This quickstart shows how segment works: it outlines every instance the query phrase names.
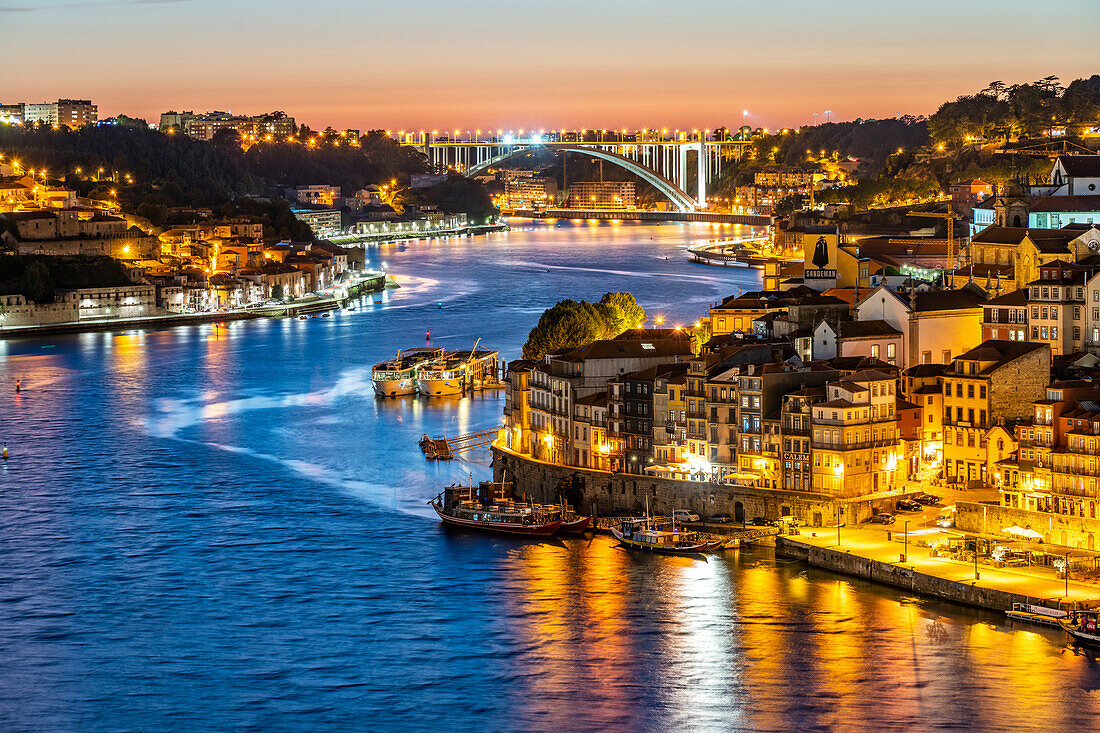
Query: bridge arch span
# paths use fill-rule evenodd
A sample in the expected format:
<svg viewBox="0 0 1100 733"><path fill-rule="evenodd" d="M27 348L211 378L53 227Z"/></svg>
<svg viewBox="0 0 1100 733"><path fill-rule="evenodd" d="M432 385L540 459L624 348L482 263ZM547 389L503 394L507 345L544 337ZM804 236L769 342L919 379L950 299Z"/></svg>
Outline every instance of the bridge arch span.
<svg viewBox="0 0 1100 733"><path fill-rule="evenodd" d="M610 162L632 173L650 184L669 199L678 210L684 212L696 211L697 204L691 196L673 182L663 176L631 159L615 153L600 149L576 146L578 147L553 147L554 152L578 153ZM541 148L541 146L533 145L519 147L472 167L467 171L467 175L472 176L512 158Z"/></svg>

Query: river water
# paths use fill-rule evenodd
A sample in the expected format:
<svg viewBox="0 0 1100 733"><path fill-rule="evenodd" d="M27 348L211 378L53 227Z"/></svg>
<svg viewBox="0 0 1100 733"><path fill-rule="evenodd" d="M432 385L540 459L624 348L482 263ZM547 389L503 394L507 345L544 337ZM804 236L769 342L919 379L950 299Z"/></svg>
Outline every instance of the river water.
<svg viewBox="0 0 1100 733"><path fill-rule="evenodd" d="M470 346L478 338L512 360L542 310L564 297L595 299L608 290L629 290L668 323L691 322L715 299L758 284L756 272L689 264L686 244L735 231L699 225L539 222L490 236L371 246L368 257L397 275L404 287L329 318L266 321L0 341L0 435L12 453L0 470L0 725L3 731L234 730L779 730L1081 730L1094 726L1100 707L1100 677L1094 657L1068 646L1060 631L1010 627L997 615L931 602L775 558L763 548L702 561L632 555L604 538L536 543L445 531L424 503L448 482L489 477L487 452L449 463L427 464L415 444L422 434L467 432L500 423L501 394L442 401L374 400L369 366L400 348L422 345L428 329L437 346Z"/></svg>

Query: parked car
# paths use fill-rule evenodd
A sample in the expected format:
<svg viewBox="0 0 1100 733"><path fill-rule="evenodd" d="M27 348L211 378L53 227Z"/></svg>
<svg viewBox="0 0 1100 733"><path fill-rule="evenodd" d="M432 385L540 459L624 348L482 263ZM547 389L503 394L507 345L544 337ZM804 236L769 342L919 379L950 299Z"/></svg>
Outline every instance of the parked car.
<svg viewBox="0 0 1100 733"><path fill-rule="evenodd" d="M679 522L700 522L700 516L692 511L684 509L676 509L673 513L673 518Z"/></svg>
<svg viewBox="0 0 1100 733"><path fill-rule="evenodd" d="M954 526L954 515L941 515L936 518L935 523L937 527L944 528L950 528Z"/></svg>
<svg viewBox="0 0 1100 733"><path fill-rule="evenodd" d="M915 500L907 499L900 499L895 502L895 510L908 512L919 511L923 510L923 505Z"/></svg>
<svg viewBox="0 0 1100 733"><path fill-rule="evenodd" d="M941 498L930 493L922 492L911 497L913 501L926 506L933 506L939 504L941 500Z"/></svg>
<svg viewBox="0 0 1100 733"><path fill-rule="evenodd" d="M728 522L732 521L730 514L721 513L719 514L715 514L708 516L706 520L708 523L721 524L730 523Z"/></svg>
<svg viewBox="0 0 1100 733"><path fill-rule="evenodd" d="M745 524L756 526L777 526L778 522L775 520L770 520L763 517L754 517Z"/></svg>
<svg viewBox="0 0 1100 733"><path fill-rule="evenodd" d="M894 524L896 520L894 514L887 512L877 512L870 517L867 521L872 523L887 524Z"/></svg>
<svg viewBox="0 0 1100 733"><path fill-rule="evenodd" d="M779 518L778 522L781 524L793 527L798 527L805 526L806 523L792 515L788 515Z"/></svg>

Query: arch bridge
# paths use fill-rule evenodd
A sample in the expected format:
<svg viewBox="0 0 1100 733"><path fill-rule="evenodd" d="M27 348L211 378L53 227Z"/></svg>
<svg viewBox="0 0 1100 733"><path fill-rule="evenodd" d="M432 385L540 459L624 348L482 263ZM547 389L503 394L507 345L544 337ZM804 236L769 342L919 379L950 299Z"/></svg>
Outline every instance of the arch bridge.
<svg viewBox="0 0 1100 733"><path fill-rule="evenodd" d="M442 140L425 137L417 146L423 151L433 166L440 170L452 169L467 175L473 175L517 157L537 150L581 154L612 163L638 176L666 196L677 210L687 212L706 209L706 182L721 175L724 165L732 160L739 160L748 141L736 140L676 140L572 142L547 141L536 135L530 139L496 138L485 140ZM691 153L695 154L693 164L696 169L694 192L688 192Z"/></svg>

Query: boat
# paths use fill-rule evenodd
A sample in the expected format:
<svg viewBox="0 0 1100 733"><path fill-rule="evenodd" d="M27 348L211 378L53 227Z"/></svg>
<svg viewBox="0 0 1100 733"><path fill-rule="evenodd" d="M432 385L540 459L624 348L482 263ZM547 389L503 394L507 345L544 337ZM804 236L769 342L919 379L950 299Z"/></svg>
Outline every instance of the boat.
<svg viewBox="0 0 1100 733"><path fill-rule="evenodd" d="M1060 619L1058 623L1075 641L1089 646L1100 647L1100 610L1087 610L1075 611Z"/></svg>
<svg viewBox="0 0 1100 733"><path fill-rule="evenodd" d="M578 517L574 515L570 518L572 511L570 511L563 520L562 524L559 531L562 533L575 534L580 534L586 531L591 523L592 517L588 516Z"/></svg>
<svg viewBox="0 0 1100 733"><path fill-rule="evenodd" d="M573 508L565 504L563 499L560 508L563 520L559 532L569 534L580 534L586 531L589 527L592 521L592 516L580 516L575 512Z"/></svg>
<svg viewBox="0 0 1100 733"><path fill-rule="evenodd" d="M664 554L683 555L692 555L701 553L708 549L708 543L702 539L698 532L692 531L677 530L674 525L669 530L659 521L648 518L641 519L626 519L617 527L611 527L612 535L627 548Z"/></svg>
<svg viewBox="0 0 1100 733"><path fill-rule="evenodd" d="M417 394L416 371L421 367L444 356L444 349L438 348L422 347L398 351L396 355L386 361L375 364L372 370L372 384L377 397L390 397Z"/></svg>
<svg viewBox="0 0 1100 733"><path fill-rule="evenodd" d="M497 380L499 352L494 350L477 350L477 342L471 350L449 351L439 358L431 361L416 369L416 385L420 394L428 397L456 395L478 388L487 382Z"/></svg>
<svg viewBox="0 0 1100 733"><path fill-rule="evenodd" d="M1060 626L1060 621L1068 616L1067 612L1042 606L1023 603L1014 603L1011 610L1005 612L1007 619L1055 627Z"/></svg>
<svg viewBox="0 0 1100 733"><path fill-rule="evenodd" d="M449 486L429 503L444 524L466 528L505 534L528 536L549 536L558 531L562 524L561 509L548 510L544 507L516 502L510 498L510 484L502 482L481 482L477 487L458 485Z"/></svg>

